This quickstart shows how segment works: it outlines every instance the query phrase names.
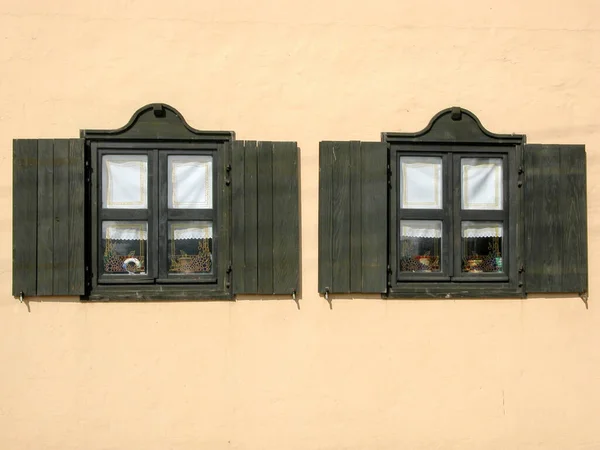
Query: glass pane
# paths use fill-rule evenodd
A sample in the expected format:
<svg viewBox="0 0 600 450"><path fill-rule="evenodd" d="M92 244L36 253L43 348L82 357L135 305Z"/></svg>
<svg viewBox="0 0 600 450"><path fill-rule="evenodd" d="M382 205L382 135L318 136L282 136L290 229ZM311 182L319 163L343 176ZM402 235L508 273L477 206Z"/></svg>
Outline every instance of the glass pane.
<svg viewBox="0 0 600 450"><path fill-rule="evenodd" d="M148 176L147 165L147 155L104 155L102 159L102 204L103 208L117 209L146 209L148 204L147 183Z"/></svg>
<svg viewBox="0 0 600 450"><path fill-rule="evenodd" d="M501 210L503 206L503 171L501 158L461 158L462 187L462 209L473 210Z"/></svg>
<svg viewBox="0 0 600 450"><path fill-rule="evenodd" d="M409 157L400 157L401 173L401 184L400 207L407 209L440 209L443 207L442 200L442 187L443 183L442 174L442 157Z"/></svg>
<svg viewBox="0 0 600 450"><path fill-rule="evenodd" d="M461 230L463 248L462 252L462 272L478 273L483 272L503 272L502 244L503 230L503 222L474 222L466 221L462 223L462 232Z"/></svg>
<svg viewBox="0 0 600 450"><path fill-rule="evenodd" d="M441 272L441 266L442 221L437 221L402 220L400 223L400 272Z"/></svg>
<svg viewBox="0 0 600 450"><path fill-rule="evenodd" d="M176 209L211 209L213 206L213 186L212 157L204 155L168 155L168 207Z"/></svg>
<svg viewBox="0 0 600 450"><path fill-rule="evenodd" d="M104 266L104 273L111 274L131 274L146 275L148 223L144 222L108 221L102 221L102 246Z"/></svg>
<svg viewBox="0 0 600 450"><path fill-rule="evenodd" d="M168 243L169 251L169 273L191 274L189 273L211 273L213 259L212 255L213 243L212 222L206 221L188 221L186 222L169 222L169 239Z"/></svg>

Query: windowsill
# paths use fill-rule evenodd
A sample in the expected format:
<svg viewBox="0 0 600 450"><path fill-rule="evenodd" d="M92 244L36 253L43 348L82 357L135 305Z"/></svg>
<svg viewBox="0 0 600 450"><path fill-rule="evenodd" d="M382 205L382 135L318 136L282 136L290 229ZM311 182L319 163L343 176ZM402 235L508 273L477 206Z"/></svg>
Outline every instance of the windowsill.
<svg viewBox="0 0 600 450"><path fill-rule="evenodd" d="M419 298L423 299L432 298L445 298L449 299L454 298L525 298L523 287L516 287L508 283L486 282L479 281L476 285L472 283L410 283L410 287L405 284L401 287L391 288L387 297L393 299L412 299Z"/></svg>
<svg viewBox="0 0 600 450"><path fill-rule="evenodd" d="M172 300L176 301L193 300L233 300L233 295L231 291L221 289L216 286L195 286L180 284L178 285L150 285L110 286L106 285L102 286L98 286L92 290L89 296L82 296L82 300L101 301L131 301Z"/></svg>

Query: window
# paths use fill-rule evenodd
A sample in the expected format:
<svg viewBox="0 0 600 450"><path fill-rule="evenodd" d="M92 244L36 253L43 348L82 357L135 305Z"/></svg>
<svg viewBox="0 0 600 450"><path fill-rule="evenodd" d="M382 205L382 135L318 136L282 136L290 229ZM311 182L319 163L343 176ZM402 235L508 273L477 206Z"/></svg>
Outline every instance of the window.
<svg viewBox="0 0 600 450"><path fill-rule="evenodd" d="M191 128L173 107L153 103L138 110L127 125L117 130L82 130L80 139L19 139L14 141L14 234L13 294L17 296L74 295L93 300L148 300L231 299L237 294L294 294L298 291L299 257L298 149L295 142L240 141L227 131L201 131Z"/></svg>
<svg viewBox="0 0 600 450"><path fill-rule="evenodd" d="M583 146L525 144L525 135L497 135L485 130L473 114L460 108L451 108L438 113L423 131L416 133L382 133L382 142L322 142L320 150L319 265L319 291L323 293L380 293L387 297L520 297L529 292L587 292L587 253L585 187L585 151Z"/></svg>

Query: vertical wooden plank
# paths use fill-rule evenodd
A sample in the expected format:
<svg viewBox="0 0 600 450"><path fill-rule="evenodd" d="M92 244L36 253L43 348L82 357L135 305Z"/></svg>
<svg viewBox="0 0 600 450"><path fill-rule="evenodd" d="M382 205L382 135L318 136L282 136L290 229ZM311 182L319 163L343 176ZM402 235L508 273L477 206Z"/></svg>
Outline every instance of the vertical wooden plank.
<svg viewBox="0 0 600 450"><path fill-rule="evenodd" d="M296 142L275 142L273 148L273 208L274 212L273 219L273 262L274 270L273 281L274 285L273 294L289 294L298 290L299 268L299 202L298 179L298 150Z"/></svg>
<svg viewBox="0 0 600 450"><path fill-rule="evenodd" d="M54 237L53 233L54 229L54 205L53 201L54 191L53 187L54 157L54 141L51 139L38 140L38 181L37 198L38 202L37 219L37 295L53 295L53 265Z"/></svg>
<svg viewBox="0 0 600 450"><path fill-rule="evenodd" d="M387 144L378 142L361 142L362 152L362 231L363 235L362 246L362 272L363 278L362 283L363 287L362 292L367 293L382 293L387 291L387 227L388 223L387 210L388 201L387 162Z"/></svg>
<svg viewBox="0 0 600 450"><path fill-rule="evenodd" d="M244 236L245 208L244 194L245 190L245 141L234 141L232 144L232 168L231 172L232 192L232 232L231 236L232 242L232 274L233 292L238 293L245 292L245 240Z"/></svg>
<svg viewBox="0 0 600 450"><path fill-rule="evenodd" d="M84 139L70 139L69 144L69 243L68 249L69 273L69 278L68 291L70 295L85 295L85 182L84 149Z"/></svg>
<svg viewBox="0 0 600 450"><path fill-rule="evenodd" d="M361 147L359 141L350 141L350 241L350 292L362 292L362 168Z"/></svg>
<svg viewBox="0 0 600 450"><path fill-rule="evenodd" d="M559 209L562 213L564 225L562 235L562 282L561 291L566 292L575 292L582 293L588 291L587 218L586 179L586 160L585 147L581 145L568 146L559 146L560 156L561 190Z"/></svg>
<svg viewBox="0 0 600 450"><path fill-rule="evenodd" d="M318 292L325 293L326 289L332 290L332 243L331 239L332 233L332 184L333 142L323 142L319 143L319 214L318 225L319 229L318 236Z"/></svg>
<svg viewBox="0 0 600 450"><path fill-rule="evenodd" d="M258 178L257 182L258 196L257 210L258 232L258 280L257 284L259 293L273 293L273 148L274 144L270 142L258 142Z"/></svg>
<svg viewBox="0 0 600 450"><path fill-rule="evenodd" d="M257 144L255 141L247 141L245 149L244 196L244 209L245 265L245 293L257 293L258 254L257 253L258 228L257 211L257 161L258 157Z"/></svg>
<svg viewBox="0 0 600 450"><path fill-rule="evenodd" d="M65 139L57 139L54 143L54 243L53 295L69 295L69 198L68 194L69 190L69 141Z"/></svg>
<svg viewBox="0 0 600 450"><path fill-rule="evenodd" d="M218 262L218 274L224 274L224 279L219 281L219 285L224 290L231 292L231 281L232 273L228 273L227 270L231 262L231 225L232 227L231 216L232 211L231 204L231 160L232 144L229 142L220 146L217 152L217 159L219 169L217 175L217 183L219 195L218 204L219 212L217 221L219 230L217 246Z"/></svg>
<svg viewBox="0 0 600 450"><path fill-rule="evenodd" d="M37 279L37 220L38 190L37 185L38 165L37 161L38 149L37 140L13 140L13 286L12 290L13 296L18 296L21 291L26 296L34 296L38 293L36 287Z"/></svg>
<svg viewBox="0 0 600 450"><path fill-rule="evenodd" d="M561 236L563 232L559 199L561 195L560 170L560 152L558 146L536 145L527 145L525 151L525 175L524 192L525 202L524 206L525 228L526 291L531 292L550 292L558 290L562 282L562 266L561 262L562 246Z"/></svg>
<svg viewBox="0 0 600 450"><path fill-rule="evenodd" d="M332 200L333 218L332 241L333 277L332 292L350 292L350 142L337 142L333 149L333 168L332 179L333 189Z"/></svg>

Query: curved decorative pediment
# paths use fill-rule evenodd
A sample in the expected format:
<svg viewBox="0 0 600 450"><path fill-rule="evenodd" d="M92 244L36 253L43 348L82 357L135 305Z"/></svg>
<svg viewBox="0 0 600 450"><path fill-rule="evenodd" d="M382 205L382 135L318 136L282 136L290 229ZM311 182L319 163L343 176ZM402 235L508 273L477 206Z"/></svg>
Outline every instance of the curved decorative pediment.
<svg viewBox="0 0 600 450"><path fill-rule="evenodd" d="M128 123L123 127L112 130L82 130L80 134L82 138L98 140L156 140L211 141L222 142L234 140L234 132L228 131L202 131L191 127L177 110L169 105L161 103L155 103L144 106L136 111Z"/></svg>
<svg viewBox="0 0 600 450"><path fill-rule="evenodd" d="M409 143L421 142L428 143L467 143L472 144L476 143L487 144L511 144L515 145L525 142L525 136L514 134L499 134L493 133L485 129L477 117L471 112L465 109L458 107L453 107L441 111L434 116L424 130L414 133L388 132L382 133L382 141L393 143L400 143L404 142Z"/></svg>

